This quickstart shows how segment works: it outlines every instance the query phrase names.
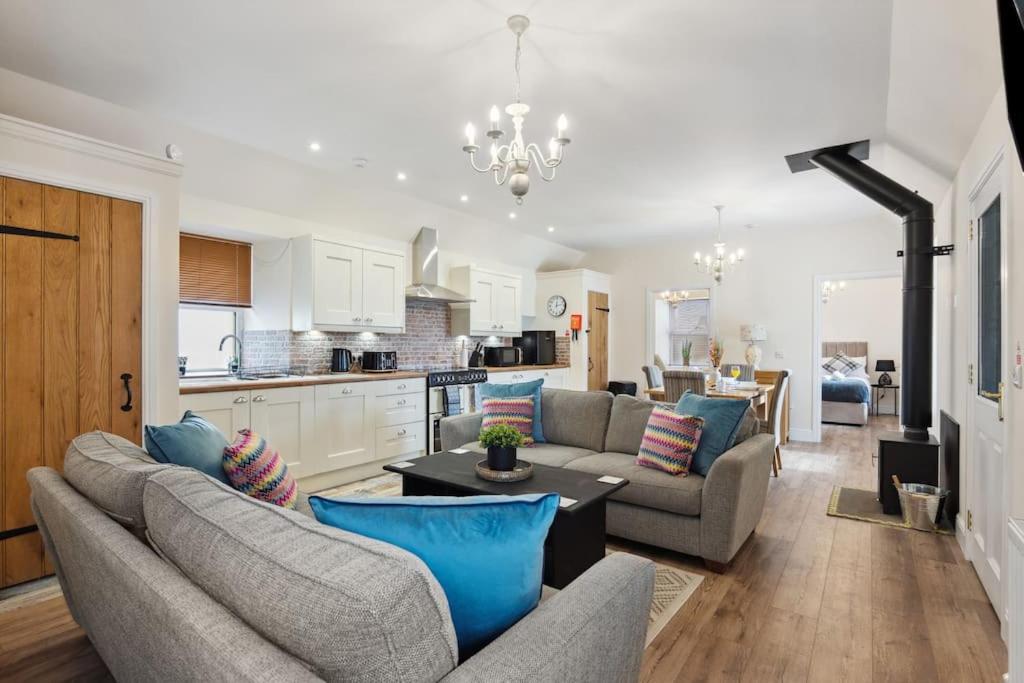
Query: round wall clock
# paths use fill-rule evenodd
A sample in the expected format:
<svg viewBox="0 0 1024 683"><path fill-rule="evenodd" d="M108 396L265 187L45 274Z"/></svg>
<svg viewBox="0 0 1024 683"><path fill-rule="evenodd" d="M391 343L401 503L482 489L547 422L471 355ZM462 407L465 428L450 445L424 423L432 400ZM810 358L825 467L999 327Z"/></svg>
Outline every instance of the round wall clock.
<svg viewBox="0 0 1024 683"><path fill-rule="evenodd" d="M547 302L547 311L550 316L557 318L565 314L567 307L566 301L564 297L560 295L552 295Z"/></svg>

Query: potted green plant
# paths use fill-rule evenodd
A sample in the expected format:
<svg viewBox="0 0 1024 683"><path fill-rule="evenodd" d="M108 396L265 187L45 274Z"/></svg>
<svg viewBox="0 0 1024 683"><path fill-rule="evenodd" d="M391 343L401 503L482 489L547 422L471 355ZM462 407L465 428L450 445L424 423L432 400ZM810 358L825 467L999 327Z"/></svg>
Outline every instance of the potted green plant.
<svg viewBox="0 0 1024 683"><path fill-rule="evenodd" d="M684 366L689 366L691 358L693 344L692 340L686 340L681 343L681 353Z"/></svg>
<svg viewBox="0 0 1024 683"><path fill-rule="evenodd" d="M524 436L515 428L507 424L496 424L482 430L479 437L481 445L487 448L487 464L489 469L500 471L510 471L514 469L517 459L517 448L524 444Z"/></svg>

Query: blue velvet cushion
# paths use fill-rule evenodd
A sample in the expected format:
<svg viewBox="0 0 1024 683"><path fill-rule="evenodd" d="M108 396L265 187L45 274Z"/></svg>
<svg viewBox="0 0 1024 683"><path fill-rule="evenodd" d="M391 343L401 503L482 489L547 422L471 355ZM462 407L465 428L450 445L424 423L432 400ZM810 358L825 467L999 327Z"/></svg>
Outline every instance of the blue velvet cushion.
<svg viewBox="0 0 1024 683"><path fill-rule="evenodd" d="M229 445L224 435L211 423L187 410L178 424L163 426L145 425L144 433L146 450L153 459L159 462L192 467L230 486L230 482L223 468L224 449Z"/></svg>
<svg viewBox="0 0 1024 683"><path fill-rule="evenodd" d="M751 405L748 401L724 398L711 398L685 392L675 407L677 413L704 418L704 424L698 448L691 463L690 471L706 477L714 461L733 446L740 424L747 409Z"/></svg>
<svg viewBox="0 0 1024 683"><path fill-rule="evenodd" d="M558 507L559 495L550 493L512 496L493 495L460 497L424 496L381 498L327 498L312 496L309 501L318 522L395 545L412 552L426 564L446 593L462 659L481 648L532 610L540 600L544 541Z"/></svg>
<svg viewBox="0 0 1024 683"><path fill-rule="evenodd" d="M534 443L545 443L542 425L541 398L543 378L528 382L508 384L483 383L476 385L477 409L482 410L482 402L484 398L502 398L534 396L534 413L532 427Z"/></svg>

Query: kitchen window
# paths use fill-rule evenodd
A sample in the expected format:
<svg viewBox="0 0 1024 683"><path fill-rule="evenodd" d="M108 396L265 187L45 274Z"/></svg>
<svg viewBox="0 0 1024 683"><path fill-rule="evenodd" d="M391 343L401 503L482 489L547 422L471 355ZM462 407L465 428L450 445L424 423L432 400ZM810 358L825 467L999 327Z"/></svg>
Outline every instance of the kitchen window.
<svg viewBox="0 0 1024 683"><path fill-rule="evenodd" d="M225 342L223 350L218 350L219 342L225 335L234 334L241 336L241 316L233 309L203 307L180 305L179 310L179 342L178 347L179 365L182 357L186 357L186 374L222 374L228 372L228 365L237 352L237 344L231 338Z"/></svg>

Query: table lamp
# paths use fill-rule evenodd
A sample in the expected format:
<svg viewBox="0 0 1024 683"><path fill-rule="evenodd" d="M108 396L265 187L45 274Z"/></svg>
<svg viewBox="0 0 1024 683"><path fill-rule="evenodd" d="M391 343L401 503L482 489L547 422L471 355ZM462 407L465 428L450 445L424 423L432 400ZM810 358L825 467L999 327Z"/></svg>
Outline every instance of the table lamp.
<svg viewBox="0 0 1024 683"><path fill-rule="evenodd" d="M894 360L876 360L875 371L883 373L878 378L877 383L881 386L892 386L892 378L886 373L896 371L896 366Z"/></svg>
<svg viewBox="0 0 1024 683"><path fill-rule="evenodd" d="M742 341L748 342L748 346L745 352L745 357L748 364L757 369L762 358L762 350L754 343L767 340L767 334L766 329L763 325L757 324L745 324L740 326L740 336Z"/></svg>

